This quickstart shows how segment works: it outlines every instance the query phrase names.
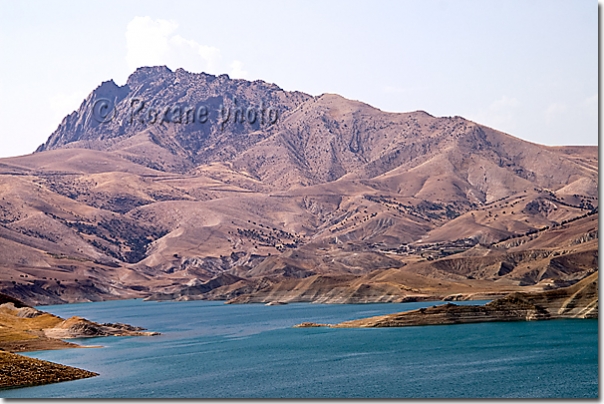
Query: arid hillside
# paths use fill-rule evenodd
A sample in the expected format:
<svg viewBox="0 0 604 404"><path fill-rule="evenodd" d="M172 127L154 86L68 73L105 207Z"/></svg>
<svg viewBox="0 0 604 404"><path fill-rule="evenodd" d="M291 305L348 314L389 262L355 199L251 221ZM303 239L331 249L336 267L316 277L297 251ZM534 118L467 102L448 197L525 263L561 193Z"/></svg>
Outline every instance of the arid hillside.
<svg viewBox="0 0 604 404"><path fill-rule="evenodd" d="M76 111L67 116L45 143L34 154L0 160L0 291L31 304L41 304L141 297L156 299L221 299L233 302L307 301L362 302L439 298L470 299L523 290L537 291L570 285L598 270L598 147L548 147L530 143L460 117L435 117L425 112L389 113L330 93L317 96L285 91L273 84L155 67L138 69L121 88L109 80L93 91Z"/></svg>

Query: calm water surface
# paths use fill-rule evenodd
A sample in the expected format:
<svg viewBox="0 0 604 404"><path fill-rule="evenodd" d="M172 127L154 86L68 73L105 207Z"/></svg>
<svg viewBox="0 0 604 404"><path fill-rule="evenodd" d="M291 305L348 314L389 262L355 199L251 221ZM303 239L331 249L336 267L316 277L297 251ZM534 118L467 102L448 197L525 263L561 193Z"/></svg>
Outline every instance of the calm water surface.
<svg viewBox="0 0 604 404"><path fill-rule="evenodd" d="M104 348L32 352L27 355L98 372L100 376L89 379L4 391L0 395L7 398L62 397L404 397L598 397L598 320L563 320L536 322L492 323L383 329L293 329L293 325L305 321L332 323L429 306L435 303L344 305L294 304L282 306L246 305L226 305L220 302L146 302L131 300L124 301L46 306L41 308L64 317L79 315L98 322L123 322L162 332L160 337L112 337L74 340L85 345L103 345Z"/></svg>

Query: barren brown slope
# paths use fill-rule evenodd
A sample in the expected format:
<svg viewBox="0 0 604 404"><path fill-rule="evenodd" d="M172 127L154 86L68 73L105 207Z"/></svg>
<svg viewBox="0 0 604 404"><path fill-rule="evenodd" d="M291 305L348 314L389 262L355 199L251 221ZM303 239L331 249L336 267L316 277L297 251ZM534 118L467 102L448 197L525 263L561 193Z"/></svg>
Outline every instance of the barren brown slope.
<svg viewBox="0 0 604 404"><path fill-rule="evenodd" d="M299 185L305 186L331 182L341 178L371 180L367 184L381 190L385 190L404 196L416 196L427 200L458 201L464 203L487 203L497 199L522 192L535 186L555 190L584 178L576 186L575 193L595 196L594 187L597 183L597 174L565 149L553 149L526 142L459 117L449 118L436 118L424 112L397 114L386 113L362 103L348 100L336 95L327 94L307 101L298 108L284 115L281 121L271 129L271 136L253 146L234 160L235 167L244 169L264 182L283 189ZM588 158L597 158L597 151L592 150Z"/></svg>
<svg viewBox="0 0 604 404"><path fill-rule="evenodd" d="M138 69L121 88L108 81L92 92L79 109L65 119L38 152L32 155L0 160L0 290L35 304L156 296L258 300L274 286L284 293L288 287L299 290L299 299L333 301L377 301L409 298L409 288L424 296L471 293L469 284L480 281L482 293L513 289L555 287L572 282L594 270L598 231L575 232L578 217L597 218L597 147L548 147L532 144L459 117L434 117L424 112L390 113L328 93L318 97L280 90L276 85L155 67ZM145 107L165 111L167 106L207 106L210 116L206 124L177 121L178 109L155 123L147 122L145 113L129 120L133 98L145 102ZM249 109L261 106L277 110L278 118L273 124L233 121L217 126L218 107ZM91 115L96 102L105 97L116 104L116 117L105 124L95 121ZM334 276L342 292L315 295L310 277ZM384 272L415 275L416 286L408 286L397 274L389 284L374 284ZM554 227L549 244L540 247L531 239ZM195 295L200 284L217 286L210 291ZM553 251L567 238L571 247ZM583 241L572 245L570 235Z"/></svg>
<svg viewBox="0 0 604 404"><path fill-rule="evenodd" d="M553 289L573 284L598 270L597 213L559 226L490 245L454 243L426 244L388 252L389 264L381 268L374 266L380 261L374 259L364 267L368 273L359 272L352 276L336 277L328 275L330 271L318 271L321 265L302 255L301 261L288 260L289 267L278 266L275 260L265 260L262 265L265 269L263 280L222 286L205 295L199 294L188 298L222 298L234 303L281 301L285 302L308 301L336 303L389 302L428 300L472 300L499 297L515 291L539 291ZM275 273L280 268L289 268L304 279L298 279L292 274L287 281L268 277L271 272L267 270L269 265L274 265ZM336 249L332 246L321 251L321 257L331 262L332 274L338 266L335 253ZM352 248L344 256L363 256ZM326 287L330 293L323 292ZM512 242L511 247L505 245Z"/></svg>

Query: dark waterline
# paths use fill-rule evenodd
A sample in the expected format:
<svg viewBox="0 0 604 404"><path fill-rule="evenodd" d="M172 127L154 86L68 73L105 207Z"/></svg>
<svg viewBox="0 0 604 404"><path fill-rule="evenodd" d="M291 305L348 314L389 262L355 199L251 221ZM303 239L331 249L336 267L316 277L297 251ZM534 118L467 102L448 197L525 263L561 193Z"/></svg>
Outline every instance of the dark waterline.
<svg viewBox="0 0 604 404"><path fill-rule="evenodd" d="M534 322L492 323L382 329L293 329L293 325L306 321L332 323L429 306L437 303L345 305L293 304L282 306L246 305L226 305L220 302L146 302L130 300L109 302L46 306L42 309L64 317L76 315L100 322L124 322L164 333L155 337L112 337L75 340L85 345L102 345L106 348L32 352L31 356L99 372L100 377L55 384L3 391L2 398L64 397L410 397L598 397L598 320L561 320Z"/></svg>

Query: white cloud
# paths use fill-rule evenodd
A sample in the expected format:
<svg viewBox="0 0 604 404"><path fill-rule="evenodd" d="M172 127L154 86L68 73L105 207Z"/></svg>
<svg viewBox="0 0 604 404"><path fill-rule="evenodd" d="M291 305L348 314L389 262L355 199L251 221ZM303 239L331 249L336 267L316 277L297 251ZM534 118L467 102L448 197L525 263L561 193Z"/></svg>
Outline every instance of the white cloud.
<svg viewBox="0 0 604 404"><path fill-rule="evenodd" d="M179 35L171 36L169 41L170 45L168 59L175 65L170 67L176 68L180 67L190 71L199 71L198 67L200 59L205 63L205 67L204 71L208 73L220 73L218 70L221 57L220 50L217 48L200 44L193 40L188 40Z"/></svg>
<svg viewBox="0 0 604 404"><path fill-rule="evenodd" d="M514 97L503 96L500 98L490 103L488 107L477 114L476 115L475 121L487 125L499 130L510 131L514 129L517 122L517 116L521 103Z"/></svg>
<svg viewBox="0 0 604 404"><path fill-rule="evenodd" d="M590 115L597 118L598 112L598 94L596 94L592 96L585 99L582 103L582 108Z"/></svg>
<svg viewBox="0 0 604 404"><path fill-rule="evenodd" d="M568 122L590 119L597 119L598 111L598 95L596 94L587 98L582 101L568 104L560 102L555 102L548 105L543 114L545 121L548 125L555 124L557 125L561 122L566 120Z"/></svg>
<svg viewBox="0 0 604 404"><path fill-rule="evenodd" d="M244 79L248 78L248 73L247 71L243 69L243 63L237 60L236 60L230 64L231 69L230 76L233 78Z"/></svg>
<svg viewBox="0 0 604 404"><path fill-rule="evenodd" d="M382 89L386 93L393 94L400 93L404 93L408 91L407 89L398 87L390 86L386 86Z"/></svg>
<svg viewBox="0 0 604 404"><path fill-rule="evenodd" d="M511 109L516 108L521 103L515 98L511 98L504 95L502 98L493 102L489 107L492 112L499 113L504 112L502 113L507 113Z"/></svg>
<svg viewBox="0 0 604 404"><path fill-rule="evenodd" d="M565 114L568 110L567 106L565 104L561 103L553 103L549 105L544 114L545 116L545 120L548 125L552 124L559 115Z"/></svg>
<svg viewBox="0 0 604 404"><path fill-rule="evenodd" d="M162 19L154 20L148 17L136 17L127 24L126 38L127 51L126 60L130 69L134 71L137 67L162 64L166 62L166 57L169 52L169 36L178 28L178 24L174 21L160 20Z"/></svg>
<svg viewBox="0 0 604 404"><path fill-rule="evenodd" d="M214 74L222 74L228 69L221 63L222 56L219 48L201 44L194 40L185 38L175 33L179 26L178 22L171 20L153 19L149 16L141 17L137 16L128 23L126 33L127 54L126 61L130 70L134 70L139 67L146 66L165 65L174 70L181 68L193 72L204 72ZM235 61L230 64L232 74L242 78L248 74L243 68L243 64L239 61Z"/></svg>

